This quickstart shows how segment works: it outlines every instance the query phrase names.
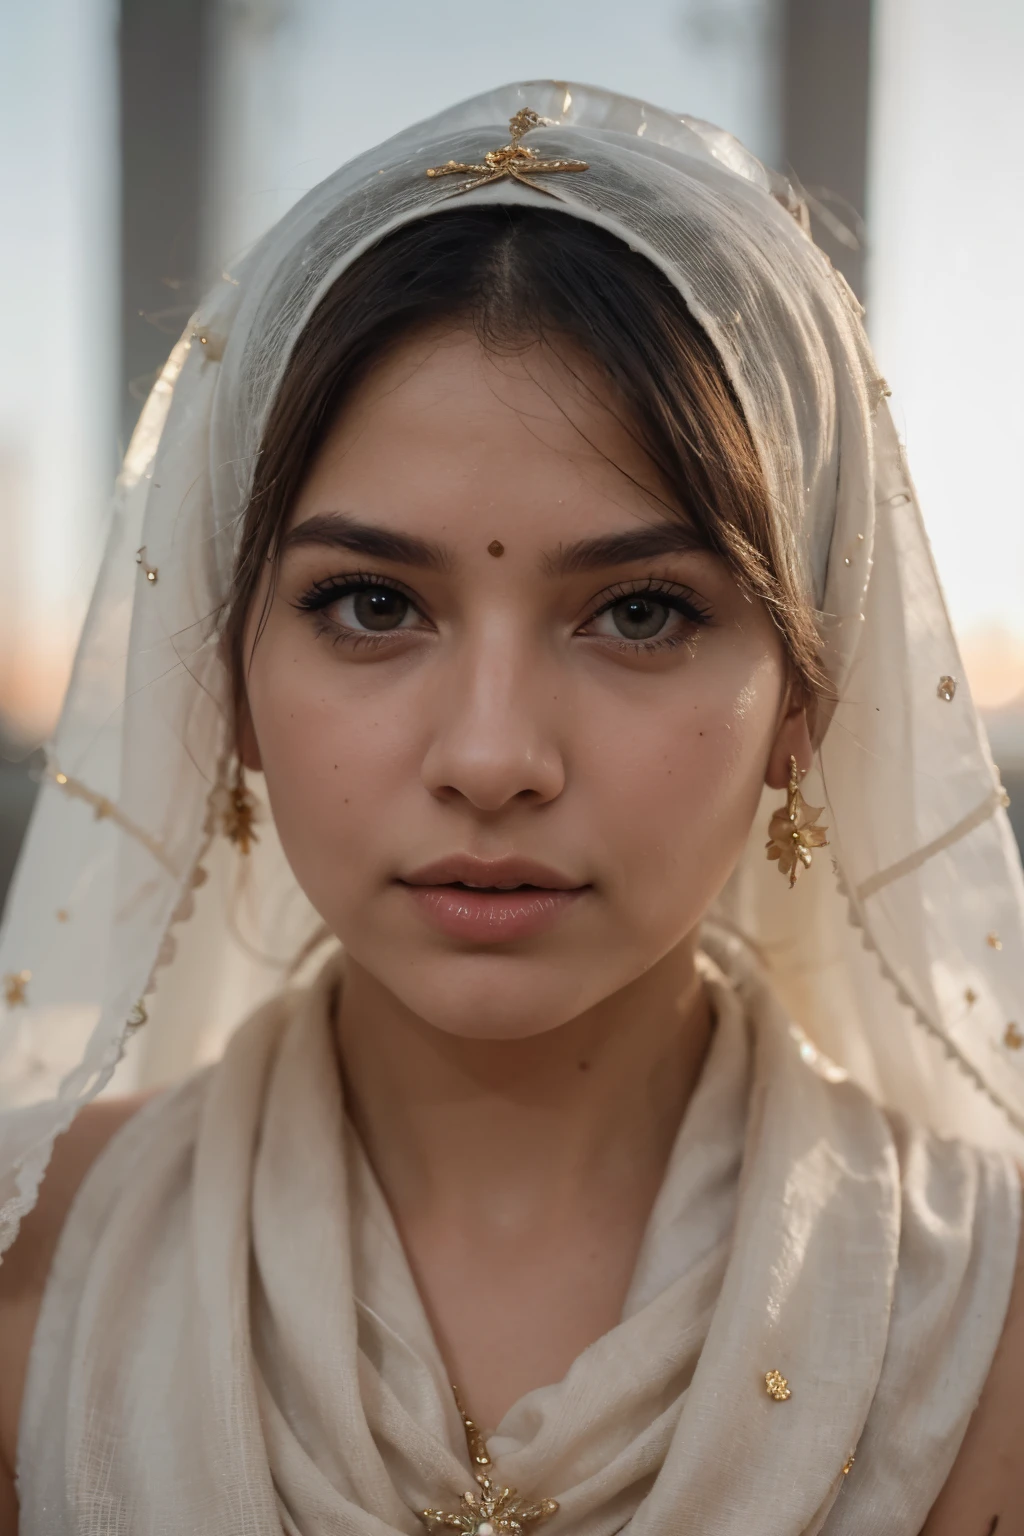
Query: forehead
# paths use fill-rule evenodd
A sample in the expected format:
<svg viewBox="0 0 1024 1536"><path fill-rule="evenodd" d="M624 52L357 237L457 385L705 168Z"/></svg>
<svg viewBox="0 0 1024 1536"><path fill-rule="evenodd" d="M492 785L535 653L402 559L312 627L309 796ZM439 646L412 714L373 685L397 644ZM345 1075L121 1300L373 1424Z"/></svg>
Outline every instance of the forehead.
<svg viewBox="0 0 1024 1536"><path fill-rule="evenodd" d="M678 520L679 511L637 438L637 432L590 358L575 350L536 343L501 350L485 347L471 330L428 331L403 340L376 362L341 411L320 450L293 511L292 525L331 510L451 540L514 528L546 544L620 529L631 521Z"/></svg>

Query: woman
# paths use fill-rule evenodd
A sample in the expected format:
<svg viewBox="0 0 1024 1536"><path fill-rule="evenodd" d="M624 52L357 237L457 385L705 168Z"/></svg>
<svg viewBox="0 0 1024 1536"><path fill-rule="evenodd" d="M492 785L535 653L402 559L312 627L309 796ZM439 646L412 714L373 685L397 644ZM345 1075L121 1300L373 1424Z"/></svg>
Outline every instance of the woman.
<svg viewBox="0 0 1024 1536"><path fill-rule="evenodd" d="M473 1532L658 1533L952 1533L1023 1530L1024 1488L1013 1438L1022 1398L1024 1283L1015 1280L1020 1186L1009 1152L1024 1117L1016 1021L1024 924L1020 872L856 303L806 235L793 194L716 129L589 88L539 83L499 89L400 135L314 190L223 283L175 351L132 442L114 531L4 933L8 1102L0 1143L7 1241L0 1324L7 1529L31 1532ZM204 1028L258 988L273 994L213 1064L166 1093L89 1105L139 1024L151 1079L199 1060ZM269 988L258 955L296 956L312 982ZM263 933L247 974L241 940Z"/></svg>

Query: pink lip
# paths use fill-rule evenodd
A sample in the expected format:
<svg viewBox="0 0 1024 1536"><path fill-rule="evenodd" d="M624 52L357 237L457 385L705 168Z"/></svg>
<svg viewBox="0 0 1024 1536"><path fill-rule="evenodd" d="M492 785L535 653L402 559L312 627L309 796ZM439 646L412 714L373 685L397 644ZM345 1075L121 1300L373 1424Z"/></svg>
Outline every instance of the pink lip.
<svg viewBox="0 0 1024 1536"><path fill-rule="evenodd" d="M401 883L429 921L449 937L477 943L505 942L535 936L552 926L587 888L559 872L529 859L509 858L490 861L459 854L425 866L402 878ZM498 886L520 886L516 889L493 889Z"/></svg>

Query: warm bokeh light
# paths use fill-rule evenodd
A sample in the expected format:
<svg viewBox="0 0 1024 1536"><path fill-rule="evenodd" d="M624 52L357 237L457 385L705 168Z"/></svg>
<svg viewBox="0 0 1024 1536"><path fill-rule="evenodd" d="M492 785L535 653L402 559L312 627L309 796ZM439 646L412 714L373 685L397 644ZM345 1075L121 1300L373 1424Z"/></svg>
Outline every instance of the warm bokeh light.
<svg viewBox="0 0 1024 1536"><path fill-rule="evenodd" d="M1019 699L1024 716L1024 634L996 625L969 629L961 638L961 650L967 675L975 701L983 711L1002 709Z"/></svg>

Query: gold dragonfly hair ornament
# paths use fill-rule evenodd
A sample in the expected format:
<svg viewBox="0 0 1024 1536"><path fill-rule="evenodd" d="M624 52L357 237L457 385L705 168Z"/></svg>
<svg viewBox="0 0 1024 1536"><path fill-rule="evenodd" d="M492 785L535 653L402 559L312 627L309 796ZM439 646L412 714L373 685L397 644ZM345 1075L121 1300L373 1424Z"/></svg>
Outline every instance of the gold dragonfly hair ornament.
<svg viewBox="0 0 1024 1536"><path fill-rule="evenodd" d="M565 172L580 172L589 169L588 162L569 159L545 159L521 143L522 136L531 129L548 121L531 109L523 108L511 118L509 124L511 139L507 145L485 153L482 163L477 164L448 161L445 165L427 169L426 176L434 178L464 173L472 178L453 189L456 194L508 177L529 186L534 184L532 178L538 175Z"/></svg>

